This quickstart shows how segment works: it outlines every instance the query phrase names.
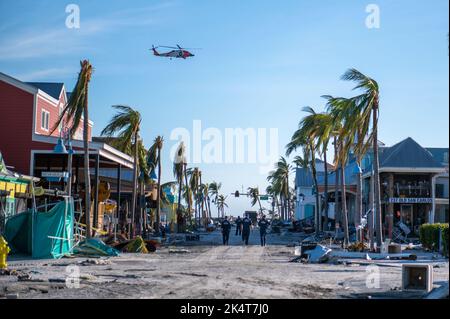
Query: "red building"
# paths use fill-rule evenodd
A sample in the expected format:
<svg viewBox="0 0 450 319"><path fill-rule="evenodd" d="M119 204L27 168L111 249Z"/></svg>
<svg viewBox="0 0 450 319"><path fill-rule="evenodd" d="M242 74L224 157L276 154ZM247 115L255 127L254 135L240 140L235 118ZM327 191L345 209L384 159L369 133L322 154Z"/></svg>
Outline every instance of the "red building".
<svg viewBox="0 0 450 319"><path fill-rule="evenodd" d="M46 152L52 150L60 134L60 126L50 135L49 134L56 122L68 99L66 90L63 83L51 83L23 82L0 72L0 109L1 113L0 122L0 146L5 160L8 165L13 165L15 170L20 173L33 175L33 169L34 155L42 151ZM82 124L75 134L74 140L82 140L83 128ZM89 127L92 128L93 124L90 120Z"/></svg>
<svg viewBox="0 0 450 319"><path fill-rule="evenodd" d="M53 189L63 189L68 187L67 181L61 180L56 183L50 179L42 176L50 176L54 172L68 172L68 154L55 154L54 148L65 129L61 126L52 131L71 94L66 91L64 83L24 82L0 72L0 150L7 165L11 167L16 172L41 178L41 186ZM91 134L93 123L89 120L89 162L91 178L91 185L94 190L94 219L97 215L98 205L98 186L100 182L107 182L111 185L112 196L118 199L121 204L127 196L119 196L122 191L129 192L131 183L125 175L134 168L133 158L110 146L101 139L92 139ZM72 195L76 198L81 198L84 190L84 166L83 137L83 122L74 134L72 142L74 151L71 176Z"/></svg>

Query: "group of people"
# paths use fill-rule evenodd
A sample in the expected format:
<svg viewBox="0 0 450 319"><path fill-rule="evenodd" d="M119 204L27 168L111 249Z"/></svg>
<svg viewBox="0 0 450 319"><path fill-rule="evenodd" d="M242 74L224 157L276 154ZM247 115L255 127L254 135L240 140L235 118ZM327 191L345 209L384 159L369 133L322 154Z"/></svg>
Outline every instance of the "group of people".
<svg viewBox="0 0 450 319"><path fill-rule="evenodd" d="M236 224L236 231L235 236L240 235L245 245L248 245L251 230L252 222L250 218L246 214L242 220L240 216L238 216L235 222ZM266 246L266 240L267 230L270 224L266 218L263 214L258 223L260 234L261 246ZM231 228L231 223L226 215L221 224L223 240L223 245L228 245Z"/></svg>

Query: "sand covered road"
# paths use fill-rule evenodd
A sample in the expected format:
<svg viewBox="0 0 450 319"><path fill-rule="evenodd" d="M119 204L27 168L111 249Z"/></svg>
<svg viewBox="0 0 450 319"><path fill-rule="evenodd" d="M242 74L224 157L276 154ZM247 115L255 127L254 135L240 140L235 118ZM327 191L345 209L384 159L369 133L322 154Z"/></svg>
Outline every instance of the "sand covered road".
<svg viewBox="0 0 450 319"><path fill-rule="evenodd" d="M58 260L19 260L9 262L10 268L30 274L32 280L20 281L14 276L0 276L0 297L17 293L19 298L179 298L185 299L212 298L327 298L344 298L391 297L400 298L409 296L400 292L401 278L401 263L395 263L379 266L380 284L378 289L366 287L368 275L366 264L305 264L288 262L293 256L293 249L285 244L296 239L288 236L284 239L277 235L268 236L269 246L263 247L257 245L259 239L256 231L252 234L249 246L243 246L239 237L231 236L230 246L218 246L221 235L217 232L203 237L200 245L190 246L165 247L153 254L123 254L119 257L103 259L69 258ZM70 273L68 266L78 266L80 282L80 288L66 288L65 280ZM448 281L448 262L439 262L434 269L435 282Z"/></svg>

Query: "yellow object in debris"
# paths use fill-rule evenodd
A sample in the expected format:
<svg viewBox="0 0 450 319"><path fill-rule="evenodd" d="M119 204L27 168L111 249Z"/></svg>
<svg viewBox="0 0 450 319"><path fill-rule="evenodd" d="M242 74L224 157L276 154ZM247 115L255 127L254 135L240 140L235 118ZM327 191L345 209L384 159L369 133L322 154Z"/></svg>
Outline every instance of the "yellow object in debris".
<svg viewBox="0 0 450 319"><path fill-rule="evenodd" d="M7 255L9 254L10 250L5 239L1 236L0 237L0 269L6 269L7 267L6 258L7 260Z"/></svg>

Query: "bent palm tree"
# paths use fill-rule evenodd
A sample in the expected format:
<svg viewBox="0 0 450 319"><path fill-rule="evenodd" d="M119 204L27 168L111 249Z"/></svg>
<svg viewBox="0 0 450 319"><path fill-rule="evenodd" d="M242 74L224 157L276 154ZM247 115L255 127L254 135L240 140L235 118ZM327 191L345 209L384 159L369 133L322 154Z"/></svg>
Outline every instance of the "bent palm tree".
<svg viewBox="0 0 450 319"><path fill-rule="evenodd" d="M258 203L260 210L261 215L263 211L263 210L260 199L259 188L257 187L249 187L247 191L251 199L251 203L252 207L256 205Z"/></svg>
<svg viewBox="0 0 450 319"><path fill-rule="evenodd" d="M216 204L218 196L219 196L219 192L221 188L222 184L214 181L209 185L209 194L213 203ZM220 211L218 206L218 218L220 218Z"/></svg>
<svg viewBox="0 0 450 319"><path fill-rule="evenodd" d="M316 154L319 148L318 142L317 123L317 119L316 112L310 107L304 107L302 110L311 114L302 119L299 124L298 129L293 135L290 142L286 145L286 155L288 156L300 147L303 149L303 159L310 159L310 167L313 175L315 195L316 199L315 220L315 229L316 235L319 233L321 224L319 208L320 206L319 193L316 164Z"/></svg>
<svg viewBox="0 0 450 319"><path fill-rule="evenodd" d="M360 117L358 121L362 135L366 136L370 130L370 126L372 121L372 128L371 132L372 136L373 160L374 180L374 192L376 228L376 235L377 247L381 247L383 241L382 226L381 200L380 189L379 166L378 133L379 99L379 85L375 80L363 74L359 71L355 69L349 69L341 78L346 81L351 81L357 83L353 90L363 90L362 94L356 96L351 98L355 105L359 110Z"/></svg>
<svg viewBox="0 0 450 319"><path fill-rule="evenodd" d="M184 144L185 143L181 142L176 152L173 165L173 173L178 183L178 192L177 215L177 231L182 232L184 225L182 214L181 200L182 196L182 192L184 176L184 170L186 161L185 148Z"/></svg>
<svg viewBox="0 0 450 319"><path fill-rule="evenodd" d="M132 232L133 238L136 233L136 211L138 180L138 173L140 165L140 149L139 145L143 146L139 139L139 135L141 120L141 116L139 112L128 106L122 105L113 105L112 107L117 110L117 114L114 115L106 127L102 131L100 135L110 137L116 136L113 145L125 153L129 154L133 153L134 162L133 173L133 183L131 209L132 219Z"/></svg>
<svg viewBox="0 0 450 319"><path fill-rule="evenodd" d="M79 73L77 81L67 104L64 108L50 133L51 135L58 127L64 121L70 129L70 134L73 136L83 120L83 138L84 160L85 201L86 233L87 238L91 238L90 205L90 183L89 160L89 129L88 100L89 84L94 69L87 59L80 62L81 69Z"/></svg>
<svg viewBox="0 0 450 319"><path fill-rule="evenodd" d="M150 148L148 154L148 164L151 170L152 171L156 170L156 166L158 168L158 172L157 177L158 177L157 184L158 191L157 194L157 206L156 215L155 230L156 234L159 234L160 219L161 211L161 177L162 173L161 158L161 151L163 147L164 138L158 135L155 139L153 144Z"/></svg>
<svg viewBox="0 0 450 319"><path fill-rule="evenodd" d="M229 207L228 206L226 202L225 203L227 196L222 195L218 195L216 202L216 204L223 217L225 216L225 207Z"/></svg>

